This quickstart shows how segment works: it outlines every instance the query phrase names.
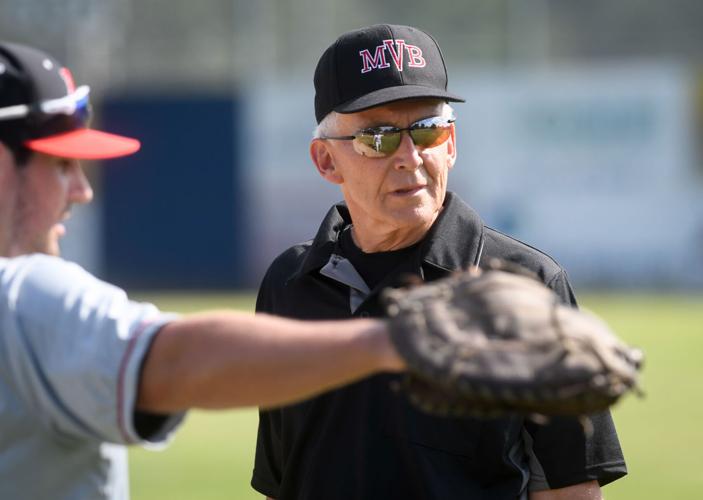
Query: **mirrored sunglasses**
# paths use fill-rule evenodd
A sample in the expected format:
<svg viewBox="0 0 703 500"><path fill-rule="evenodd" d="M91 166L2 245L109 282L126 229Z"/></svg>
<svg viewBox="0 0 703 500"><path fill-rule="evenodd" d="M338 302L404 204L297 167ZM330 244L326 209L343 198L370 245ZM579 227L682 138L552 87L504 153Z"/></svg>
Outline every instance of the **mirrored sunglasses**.
<svg viewBox="0 0 703 500"><path fill-rule="evenodd" d="M399 128L391 126L382 126L363 129L353 135L345 136L323 136L319 139L330 140L351 140L355 151L362 156L373 158L380 158L392 155L399 148L402 138L402 132L407 131L415 145L423 149L435 147L445 142L451 136L451 128L456 119L452 116L448 118L437 116L423 119L416 122L405 128Z"/></svg>

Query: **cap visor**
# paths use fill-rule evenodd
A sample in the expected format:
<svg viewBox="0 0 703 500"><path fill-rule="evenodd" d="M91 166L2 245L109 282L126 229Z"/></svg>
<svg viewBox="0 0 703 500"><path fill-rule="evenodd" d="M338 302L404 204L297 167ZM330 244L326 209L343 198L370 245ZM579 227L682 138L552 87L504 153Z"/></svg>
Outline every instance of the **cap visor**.
<svg viewBox="0 0 703 500"><path fill-rule="evenodd" d="M114 158L132 154L139 150L141 145L138 140L126 137L90 129L79 129L70 132L43 138L27 141L24 145L31 150L60 157L91 160Z"/></svg>
<svg viewBox="0 0 703 500"><path fill-rule="evenodd" d="M434 98L452 102L466 102L463 98L454 94L434 88L425 87L417 85L405 85L401 86L383 88L347 102L341 104L333 109L340 113L351 113L360 111L384 104L407 99L430 98Z"/></svg>

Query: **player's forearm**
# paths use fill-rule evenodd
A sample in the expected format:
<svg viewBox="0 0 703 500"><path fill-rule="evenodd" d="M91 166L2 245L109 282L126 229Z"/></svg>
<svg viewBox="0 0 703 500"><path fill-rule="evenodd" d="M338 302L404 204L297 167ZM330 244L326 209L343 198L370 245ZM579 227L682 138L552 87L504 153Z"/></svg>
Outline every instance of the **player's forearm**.
<svg viewBox="0 0 703 500"><path fill-rule="evenodd" d="M391 346L383 321L374 320L304 322L261 315L256 316L229 312L220 312L195 315L178 320L163 327L154 341L144 365L137 404L138 409L155 412L172 412L194 407L203 408L223 408L243 406L274 406L290 402L383 371L401 369L402 363Z"/></svg>

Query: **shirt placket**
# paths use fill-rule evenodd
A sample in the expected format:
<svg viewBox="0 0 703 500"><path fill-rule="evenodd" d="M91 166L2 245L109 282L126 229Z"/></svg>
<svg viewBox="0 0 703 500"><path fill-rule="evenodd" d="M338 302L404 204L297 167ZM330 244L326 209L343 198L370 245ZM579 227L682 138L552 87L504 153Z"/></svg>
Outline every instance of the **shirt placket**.
<svg viewBox="0 0 703 500"><path fill-rule="evenodd" d="M359 307L369 295L371 291L361 276L348 259L334 252L331 256L327 264L320 269L320 274L348 286L350 290L349 297L349 306L351 314L355 313Z"/></svg>

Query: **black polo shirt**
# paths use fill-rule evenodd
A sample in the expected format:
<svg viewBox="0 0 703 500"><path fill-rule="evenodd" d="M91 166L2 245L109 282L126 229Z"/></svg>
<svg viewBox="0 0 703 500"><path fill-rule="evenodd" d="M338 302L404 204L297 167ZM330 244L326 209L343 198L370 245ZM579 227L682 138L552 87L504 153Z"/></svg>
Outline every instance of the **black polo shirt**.
<svg viewBox="0 0 703 500"><path fill-rule="evenodd" d="M586 437L580 422L570 418L554 418L546 426L517 417L483 420L468 418L439 418L417 411L395 387L398 375L382 374L285 408L261 412L252 487L263 494L279 500L298 499L382 500L395 499L446 499L455 498L506 499L527 498L528 490L558 488L596 479L603 485L626 474L625 463L609 412L591 417L594 432ZM510 260L532 270L567 303L576 303L564 270L546 254L483 225L478 215L455 195L448 193L442 213L414 253L405 257L371 290L343 253L339 235L352 222L345 204L334 205L327 215L314 240L291 247L271 264L258 294L257 311L303 319L326 319L383 315L378 299L380 289L405 282L409 273L429 281L494 257Z"/></svg>

